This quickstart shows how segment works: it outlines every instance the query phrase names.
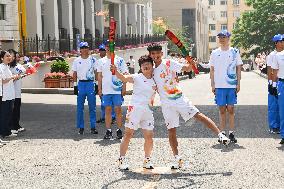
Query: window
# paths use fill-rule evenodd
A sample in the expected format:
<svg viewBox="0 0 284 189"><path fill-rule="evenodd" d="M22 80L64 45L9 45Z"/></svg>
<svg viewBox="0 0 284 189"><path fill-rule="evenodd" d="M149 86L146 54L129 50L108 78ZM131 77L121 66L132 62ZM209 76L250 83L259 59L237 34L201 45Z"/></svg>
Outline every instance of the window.
<svg viewBox="0 0 284 189"><path fill-rule="evenodd" d="M209 0L209 5L215 5L215 0Z"/></svg>
<svg viewBox="0 0 284 189"><path fill-rule="evenodd" d="M216 42L216 36L209 36L209 42Z"/></svg>
<svg viewBox="0 0 284 189"><path fill-rule="evenodd" d="M6 10L6 5L2 4L0 4L0 20L5 20L6 18L6 11L5 8Z"/></svg>
<svg viewBox="0 0 284 189"><path fill-rule="evenodd" d="M214 20L215 16L215 12L213 11L209 11L208 16L209 14L209 18L213 18Z"/></svg>
<svg viewBox="0 0 284 189"><path fill-rule="evenodd" d="M233 17L237 17L236 18L240 17L240 11L234 11L233 13Z"/></svg>
<svg viewBox="0 0 284 189"><path fill-rule="evenodd" d="M227 0L221 0L220 3L220 5L227 5Z"/></svg>
<svg viewBox="0 0 284 189"><path fill-rule="evenodd" d="M227 11L221 11L221 17L226 18L227 16Z"/></svg>
<svg viewBox="0 0 284 189"><path fill-rule="evenodd" d="M215 24L209 24L209 30L211 31L215 31L216 29L216 28Z"/></svg>
<svg viewBox="0 0 284 189"><path fill-rule="evenodd" d="M240 0L233 0L233 5L239 5L240 4Z"/></svg>
<svg viewBox="0 0 284 189"><path fill-rule="evenodd" d="M221 24L221 30L227 30L227 24Z"/></svg>

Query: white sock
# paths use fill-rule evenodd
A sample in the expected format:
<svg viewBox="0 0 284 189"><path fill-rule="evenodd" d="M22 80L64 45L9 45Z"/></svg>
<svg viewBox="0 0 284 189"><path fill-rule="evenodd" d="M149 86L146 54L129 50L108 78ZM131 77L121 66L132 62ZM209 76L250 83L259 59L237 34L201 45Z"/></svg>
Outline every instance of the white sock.
<svg viewBox="0 0 284 189"><path fill-rule="evenodd" d="M234 131L229 131L229 134L234 133Z"/></svg>
<svg viewBox="0 0 284 189"><path fill-rule="evenodd" d="M118 127L117 131L121 130L119 129Z"/></svg>
<svg viewBox="0 0 284 189"><path fill-rule="evenodd" d="M145 160L150 160L152 158L148 157L145 157Z"/></svg>
<svg viewBox="0 0 284 189"><path fill-rule="evenodd" d="M113 131L110 129L106 129L111 132Z"/></svg>
<svg viewBox="0 0 284 189"><path fill-rule="evenodd" d="M271 86L273 82L272 81L272 80L270 80L268 81Z"/></svg>
<svg viewBox="0 0 284 189"><path fill-rule="evenodd" d="M120 156L119 160L120 159L122 160L125 159L125 156Z"/></svg>
<svg viewBox="0 0 284 189"><path fill-rule="evenodd" d="M174 159L180 160L181 158L181 156L177 155L173 156L176 158Z"/></svg>

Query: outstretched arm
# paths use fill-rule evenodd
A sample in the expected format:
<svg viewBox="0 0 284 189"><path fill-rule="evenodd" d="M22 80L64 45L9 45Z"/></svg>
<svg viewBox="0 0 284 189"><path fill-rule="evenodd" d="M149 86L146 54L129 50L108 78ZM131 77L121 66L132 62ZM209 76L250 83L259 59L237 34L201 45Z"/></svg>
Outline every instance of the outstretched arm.
<svg viewBox="0 0 284 189"><path fill-rule="evenodd" d="M114 70L116 77L117 75L117 78L121 80L123 83L128 83L126 82L133 83L134 83L132 76L133 75L124 75L117 71L117 69L115 65L111 65L111 69L112 73Z"/></svg>

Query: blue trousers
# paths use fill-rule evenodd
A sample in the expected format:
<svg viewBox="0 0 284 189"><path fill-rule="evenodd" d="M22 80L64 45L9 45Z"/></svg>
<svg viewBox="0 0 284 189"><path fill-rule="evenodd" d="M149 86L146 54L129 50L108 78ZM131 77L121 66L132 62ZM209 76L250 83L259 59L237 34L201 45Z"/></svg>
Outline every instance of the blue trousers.
<svg viewBox="0 0 284 189"><path fill-rule="evenodd" d="M94 83L92 82L80 82L79 80L78 87L77 106L77 128L84 128L84 105L86 97L88 102L90 119L91 128L95 128L96 126L96 98L94 88Z"/></svg>
<svg viewBox="0 0 284 189"><path fill-rule="evenodd" d="M277 86L278 92L278 102L279 106L280 122L280 132L281 138L284 138L284 83L283 81L279 81Z"/></svg>
<svg viewBox="0 0 284 189"><path fill-rule="evenodd" d="M272 129L279 128L280 126L280 119L279 112L278 99L274 96L270 94L268 94L268 118L269 128Z"/></svg>

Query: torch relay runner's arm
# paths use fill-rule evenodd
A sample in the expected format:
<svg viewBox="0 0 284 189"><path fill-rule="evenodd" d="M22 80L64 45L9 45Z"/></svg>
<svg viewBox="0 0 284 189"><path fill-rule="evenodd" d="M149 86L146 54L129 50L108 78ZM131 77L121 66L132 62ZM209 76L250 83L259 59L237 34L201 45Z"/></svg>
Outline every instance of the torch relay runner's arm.
<svg viewBox="0 0 284 189"><path fill-rule="evenodd" d="M111 65L111 71L114 72L118 79L119 79L124 83L128 83L126 82L133 83L134 83L132 76L133 75L124 75L117 71L117 69L115 65Z"/></svg>
<svg viewBox="0 0 284 189"><path fill-rule="evenodd" d="M188 62L183 66L181 71L184 72L188 72L192 71L192 64L189 62ZM194 63L193 60L192 62Z"/></svg>

